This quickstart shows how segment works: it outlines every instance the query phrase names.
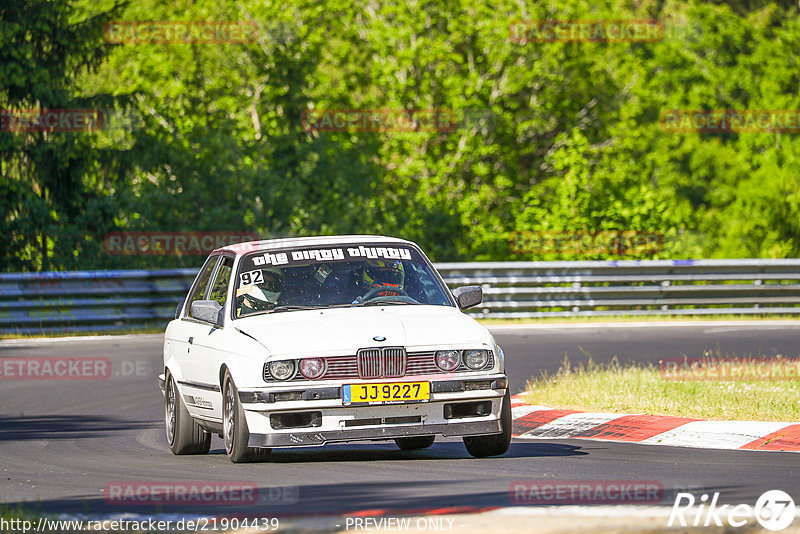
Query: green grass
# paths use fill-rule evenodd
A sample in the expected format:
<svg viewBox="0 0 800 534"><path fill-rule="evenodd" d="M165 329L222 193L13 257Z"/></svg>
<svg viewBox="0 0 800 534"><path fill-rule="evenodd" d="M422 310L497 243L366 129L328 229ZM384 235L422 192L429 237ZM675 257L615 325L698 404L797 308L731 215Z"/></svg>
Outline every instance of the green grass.
<svg viewBox="0 0 800 534"><path fill-rule="evenodd" d="M526 385L525 402L557 408L586 411L677 416L716 420L744 420L800 422L800 380L766 381L683 381L662 379L656 366L621 365L615 360L608 364L598 364L589 359L588 363L572 366L567 358L555 375L534 377Z"/></svg>
<svg viewBox="0 0 800 534"><path fill-rule="evenodd" d="M31 512L20 507L18 508L12 508L5 504L0 504L0 518L7 520L19 518L20 519L38 519L38 516L37 516Z"/></svg>

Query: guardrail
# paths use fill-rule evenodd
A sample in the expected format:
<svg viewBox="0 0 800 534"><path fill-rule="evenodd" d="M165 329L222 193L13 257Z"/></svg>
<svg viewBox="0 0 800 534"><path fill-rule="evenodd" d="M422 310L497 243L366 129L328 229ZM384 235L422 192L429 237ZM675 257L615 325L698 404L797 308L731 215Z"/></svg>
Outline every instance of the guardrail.
<svg viewBox="0 0 800 534"><path fill-rule="evenodd" d="M477 283L484 287L484 303L473 312L477 316L505 318L591 316L602 315L695 315L722 314L787 314L800 313L800 259L750 259L746 260L675 260L543 262L449 263L436 265L450 287Z"/></svg>
<svg viewBox="0 0 800 534"><path fill-rule="evenodd" d="M162 270L85 271L0 274L0 333L28 333L70 330L81 331L117 330L164 324L174 315L178 302L186 296L198 269L170 269Z"/></svg>
<svg viewBox="0 0 800 534"><path fill-rule="evenodd" d="M450 287L478 284L484 288L484 302L469 312L476 317L513 318L618 315L785 314L800 313L800 260L695 260L443 263L435 265ZM166 270L91 271L0 274L0 332L24 333L63 330L113 330L165 324L173 316L177 302L187 294L197 269L170 269Z"/></svg>

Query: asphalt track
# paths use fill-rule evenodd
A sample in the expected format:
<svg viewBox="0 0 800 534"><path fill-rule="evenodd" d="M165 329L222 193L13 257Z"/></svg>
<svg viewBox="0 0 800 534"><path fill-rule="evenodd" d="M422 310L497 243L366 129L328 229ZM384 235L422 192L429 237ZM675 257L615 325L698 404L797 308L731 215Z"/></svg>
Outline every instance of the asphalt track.
<svg viewBox="0 0 800 534"><path fill-rule="evenodd" d="M355 513L362 510L399 511L454 507L487 508L533 504L511 500L508 490L514 481L600 480L605 481L656 481L666 489L662 504L672 505L675 492L688 488L695 493L720 491L719 503L754 503L760 494L769 489L783 489L800 502L800 458L799 454L693 449L583 440L514 441L506 456L488 459L470 459L460 441L439 439L428 451L404 452L389 443L342 445L274 452L269 464L233 465L225 458L221 440L214 436L211 455L174 457L165 443L162 420L162 398L155 381L161 361L161 336L131 336L52 341L27 340L0 342L0 357L99 356L111 359L113 372L109 379L84 381L0 380L0 502L14 505L21 503L41 511L109 516L118 513L219 514L243 513L260 517ZM514 394L522 389L527 378L544 370L555 371L566 353L575 362L591 354L596 361L606 361L615 356L622 361L657 361L662 358L699 355L709 350L726 355L798 355L800 351L800 323L762 322L720 323L700 323L552 325L491 327L504 349ZM106 488L109 483L179 481L248 482L259 488L257 504L214 502L212 506L162 505L122 505L106 502Z"/></svg>

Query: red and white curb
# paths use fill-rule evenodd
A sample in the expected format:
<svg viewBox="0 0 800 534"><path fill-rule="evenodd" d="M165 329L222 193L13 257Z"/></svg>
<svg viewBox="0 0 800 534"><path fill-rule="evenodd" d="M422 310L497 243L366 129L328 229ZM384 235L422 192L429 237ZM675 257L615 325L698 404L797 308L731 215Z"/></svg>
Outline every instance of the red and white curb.
<svg viewBox="0 0 800 534"><path fill-rule="evenodd" d="M712 421L689 418L664 416L580 412L526 404L520 395L513 395L512 400L513 436L522 439L589 439L700 448L800 452L800 423L745 421Z"/></svg>

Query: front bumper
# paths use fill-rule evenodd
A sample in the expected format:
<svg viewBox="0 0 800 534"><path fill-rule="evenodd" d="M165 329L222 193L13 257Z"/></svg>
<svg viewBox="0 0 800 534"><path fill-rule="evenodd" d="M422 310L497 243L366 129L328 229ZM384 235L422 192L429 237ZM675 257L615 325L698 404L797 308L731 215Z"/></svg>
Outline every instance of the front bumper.
<svg viewBox="0 0 800 534"><path fill-rule="evenodd" d="M431 399L426 402L373 405L343 405L339 387L314 388L296 392L294 399L283 401L280 392L238 391L250 434L249 446L273 448L307 446L319 446L329 443L370 440L387 440L406 437L438 435L450 437L488 435L503 432L500 417L504 395L507 391L507 380L504 374L461 380L431 381Z"/></svg>

